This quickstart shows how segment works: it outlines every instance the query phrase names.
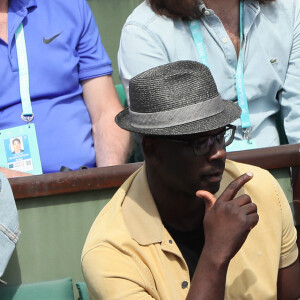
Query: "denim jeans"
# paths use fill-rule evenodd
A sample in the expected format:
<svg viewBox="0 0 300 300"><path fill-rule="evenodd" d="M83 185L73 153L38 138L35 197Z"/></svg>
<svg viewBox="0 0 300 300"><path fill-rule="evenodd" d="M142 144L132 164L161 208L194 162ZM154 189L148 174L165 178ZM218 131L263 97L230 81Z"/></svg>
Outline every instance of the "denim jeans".
<svg viewBox="0 0 300 300"><path fill-rule="evenodd" d="M18 215L15 202L11 188L9 183L6 177L0 172L0 277L2 276L14 249L20 234L18 219Z"/></svg>

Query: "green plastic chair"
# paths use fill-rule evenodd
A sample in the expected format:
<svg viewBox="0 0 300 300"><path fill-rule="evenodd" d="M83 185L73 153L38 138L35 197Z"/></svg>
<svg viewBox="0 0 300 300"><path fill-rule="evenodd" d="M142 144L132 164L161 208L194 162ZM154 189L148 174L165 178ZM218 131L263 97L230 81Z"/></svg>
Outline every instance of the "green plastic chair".
<svg viewBox="0 0 300 300"><path fill-rule="evenodd" d="M79 294L79 300L90 300L88 292L86 283L84 282L76 282L76 286L78 290Z"/></svg>
<svg viewBox="0 0 300 300"><path fill-rule="evenodd" d="M124 89L122 84L119 84L115 85L115 88L117 92L121 105L125 108L128 107L126 96Z"/></svg>
<svg viewBox="0 0 300 300"><path fill-rule="evenodd" d="M16 286L4 286L0 288L0 299L3 300L74 300L73 286L71 278L66 278L57 280L31 283L23 284Z"/></svg>

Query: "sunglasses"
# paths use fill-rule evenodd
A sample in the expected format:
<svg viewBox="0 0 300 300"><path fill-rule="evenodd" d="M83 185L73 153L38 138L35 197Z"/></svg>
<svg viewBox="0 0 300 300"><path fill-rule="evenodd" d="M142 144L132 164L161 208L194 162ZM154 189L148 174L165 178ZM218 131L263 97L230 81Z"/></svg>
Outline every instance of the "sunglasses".
<svg viewBox="0 0 300 300"><path fill-rule="evenodd" d="M209 153L212 149L217 140L220 145L220 146L225 148L225 147L229 145L233 142L235 130L236 130L236 126L232 125L227 125L223 130L215 135L210 135L201 137L195 140L187 140L172 138L158 137L173 142L184 143L189 145L193 147L194 154L198 156L203 155Z"/></svg>

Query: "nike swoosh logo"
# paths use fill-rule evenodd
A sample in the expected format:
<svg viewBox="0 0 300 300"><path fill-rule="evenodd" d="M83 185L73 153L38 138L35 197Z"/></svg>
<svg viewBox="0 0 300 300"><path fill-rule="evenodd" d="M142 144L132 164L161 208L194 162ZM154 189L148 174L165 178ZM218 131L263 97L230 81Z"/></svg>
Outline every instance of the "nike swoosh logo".
<svg viewBox="0 0 300 300"><path fill-rule="evenodd" d="M59 33L48 39L47 40L44 36L43 39L44 44L49 44L50 43L59 36L62 32Z"/></svg>

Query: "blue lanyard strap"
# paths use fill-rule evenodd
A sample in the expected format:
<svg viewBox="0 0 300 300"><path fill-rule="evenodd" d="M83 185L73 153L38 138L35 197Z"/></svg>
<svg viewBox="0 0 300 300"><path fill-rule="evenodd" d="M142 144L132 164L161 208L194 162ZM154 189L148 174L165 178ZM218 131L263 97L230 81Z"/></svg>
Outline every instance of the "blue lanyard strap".
<svg viewBox="0 0 300 300"><path fill-rule="evenodd" d="M198 21L194 20L190 21L189 20L189 25L193 38L199 57L201 63L205 65L209 68L208 58L206 52L203 39L201 32L200 26Z"/></svg>
<svg viewBox="0 0 300 300"><path fill-rule="evenodd" d="M243 19L244 1L242 0L240 2L240 48L238 61L235 78L235 84L237 93L238 103L242 111L241 116L241 122L246 138L249 139L251 138L251 123L249 114L248 103L245 90L244 77L243 51L244 32L243 25ZM206 51L199 23L196 19L189 22L190 30L198 53L200 62L204 64L209 67L207 54Z"/></svg>
<svg viewBox="0 0 300 300"><path fill-rule="evenodd" d="M17 54L19 70L19 75L20 91L22 107L23 112L21 117L25 121L29 123L33 118L33 114L29 90L29 80L28 65L26 48L23 24L21 23L17 29L15 35Z"/></svg>
<svg viewBox="0 0 300 300"><path fill-rule="evenodd" d="M241 121L243 130L251 127L251 123L249 114L248 103L246 95L244 80L244 69L243 48L244 34L243 21L243 11L244 1L240 1L240 48L238 61L236 73L236 77L235 79L238 103L242 111L241 116Z"/></svg>

